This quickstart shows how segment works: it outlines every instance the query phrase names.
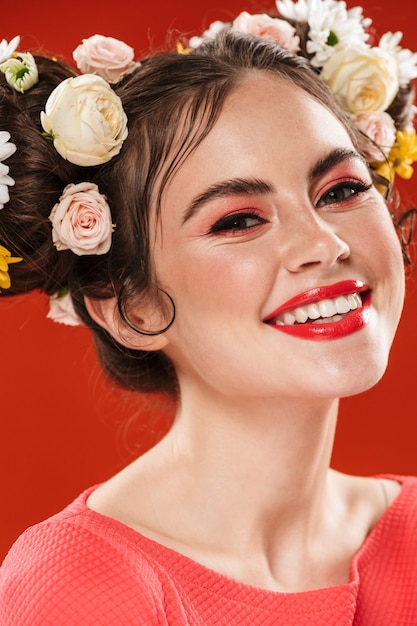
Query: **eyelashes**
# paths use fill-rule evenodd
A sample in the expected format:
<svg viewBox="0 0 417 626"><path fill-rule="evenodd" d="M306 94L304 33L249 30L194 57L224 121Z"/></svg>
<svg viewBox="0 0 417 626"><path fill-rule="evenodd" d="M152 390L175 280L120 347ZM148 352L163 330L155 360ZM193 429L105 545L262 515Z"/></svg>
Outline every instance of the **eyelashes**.
<svg viewBox="0 0 417 626"><path fill-rule="evenodd" d="M344 181L333 186L324 193L315 206L319 208L330 205L337 204L342 204L369 190L373 187L373 183L366 184L356 181Z"/></svg>
<svg viewBox="0 0 417 626"><path fill-rule="evenodd" d="M264 224L269 223L269 220L261 216L257 210L253 209L247 209L226 215L215 221L206 234L209 235L244 235ZM373 188L373 183L365 183L354 180L346 180L338 183L329 188L326 192L321 195L315 206L316 208L345 206L354 201L362 194Z"/></svg>
<svg viewBox="0 0 417 626"><path fill-rule="evenodd" d="M227 215L216 221L211 227L208 232L208 234L220 234L224 233L237 234L245 233L255 228L260 225L269 222L264 218L263 218L255 211L246 210L244 211Z"/></svg>

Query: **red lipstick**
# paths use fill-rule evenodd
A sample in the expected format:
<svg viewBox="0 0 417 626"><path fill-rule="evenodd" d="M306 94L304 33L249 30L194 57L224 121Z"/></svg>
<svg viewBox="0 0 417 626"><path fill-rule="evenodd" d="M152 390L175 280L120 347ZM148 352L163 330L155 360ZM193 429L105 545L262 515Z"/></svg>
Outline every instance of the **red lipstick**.
<svg viewBox="0 0 417 626"><path fill-rule="evenodd" d="M317 287L306 291L290 299L266 317L263 321L275 329L298 338L314 340L327 340L341 338L358 331L368 323L371 303L370 288L364 282L356 280L346 280L330 285ZM285 313L301 307L327 299L331 299L341 296L357 293L361 294L362 306L345 314L335 322L322 322L318 319L313 322L308 321L304 323L284 324L277 324L272 321L281 316Z"/></svg>

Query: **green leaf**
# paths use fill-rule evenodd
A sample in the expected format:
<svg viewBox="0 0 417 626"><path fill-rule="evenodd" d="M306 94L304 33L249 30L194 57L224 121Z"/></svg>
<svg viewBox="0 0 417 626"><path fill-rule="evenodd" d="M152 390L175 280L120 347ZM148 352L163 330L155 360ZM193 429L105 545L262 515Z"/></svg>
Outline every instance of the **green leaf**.
<svg viewBox="0 0 417 626"><path fill-rule="evenodd" d="M28 72L29 74L29 69L26 67L21 67L20 69L16 71L15 78L17 80L23 78Z"/></svg>
<svg viewBox="0 0 417 626"><path fill-rule="evenodd" d="M334 31L330 31L329 34L326 44L329 46L335 46L338 42L339 44L339 40L335 32Z"/></svg>

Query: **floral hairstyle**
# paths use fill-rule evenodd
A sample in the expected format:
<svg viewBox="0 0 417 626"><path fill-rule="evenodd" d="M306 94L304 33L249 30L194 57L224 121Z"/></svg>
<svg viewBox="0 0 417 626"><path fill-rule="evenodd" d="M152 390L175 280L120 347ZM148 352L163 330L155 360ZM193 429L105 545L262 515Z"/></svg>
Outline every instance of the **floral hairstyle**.
<svg viewBox="0 0 417 626"><path fill-rule="evenodd" d="M294 83L333 113L346 129L358 150L370 161L376 184L384 180L381 170L399 139L394 135L392 146L379 145L375 136L368 137L350 110L343 109L320 75L324 70L323 58L333 56L317 36L313 47L308 45L310 0L277 2L283 11L291 12L283 27L279 18L269 18L253 33L254 21L240 15L240 25L218 23L202 39L180 42L177 52L164 52L134 63L132 49L114 39L111 43L124 61L119 65L112 54L111 73L99 50L108 49L99 36L85 41L75 52L76 65L88 74L80 74L60 61L35 56L36 78L23 95L0 65L0 130L7 130L17 149L6 152L11 175L10 200L0 212L0 278L2 257L13 265L11 285L6 278L0 295L12 295L39 288L51 297L51 316L75 325L80 320L92 329L101 362L108 373L121 385L135 390L176 392L175 368L162 352L132 350L119 344L89 316L84 300L116 297L122 318L130 326L130 312L145 298L157 303L166 315L166 328L172 323L176 309L171 297L158 287L150 252L149 213L159 210L166 186L175 172L210 131L221 112L224 101L245 75L255 70L267 72ZM65 122L56 113L68 100L92 107L106 93L104 121L96 128L91 120L88 150L78 143L72 145L65 134ZM412 134L412 84L398 81L397 89L385 111L399 132ZM324 8L343 6L336 0L320 0ZM354 36L364 35L357 26L364 18L356 13ZM417 61L407 56L409 79ZM135 328L139 333L152 334L164 329ZM305 12L299 16L294 13L297 7Z"/></svg>

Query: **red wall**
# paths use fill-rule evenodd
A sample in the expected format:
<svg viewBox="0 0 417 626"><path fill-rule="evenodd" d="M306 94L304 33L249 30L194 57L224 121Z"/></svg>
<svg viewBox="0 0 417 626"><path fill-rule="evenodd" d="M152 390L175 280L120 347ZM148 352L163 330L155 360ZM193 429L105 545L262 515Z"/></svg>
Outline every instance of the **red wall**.
<svg viewBox="0 0 417 626"><path fill-rule="evenodd" d="M46 320L47 304L42 296L34 294L26 297L0 301L1 340L0 400L0 451L1 467L0 560L15 537L27 526L55 512L86 487L107 478L130 460L136 448L150 446L151 438L164 428L164 419L155 414L151 422L154 426L142 427L131 423L136 414L147 412L146 399L142 399L138 408L131 396L112 389L101 377L87 329L65 327ZM103 0L99 3L74 0L70 3L20 0L17 7L10 1L2 8L2 30L0 37L9 39L16 34L22 35L22 49L40 48L69 56L82 38L97 33L115 36L132 45L138 54L148 49L148 44L161 45L168 28L194 32L217 18L226 19L245 9L253 12L256 6L268 9L271 5L241 0L207 0L203 3L191 2L124 0L119 3ZM417 474L417 415L415 395L416 385L417 332L415 327L417 307L417 272L408 282L408 295L404 314L386 377L376 388L360 396L343 401L333 463L336 468L355 473L397 472ZM417 50L415 35L415 0L405 0L394 10L389 0L364 0L365 14L373 17L377 32L401 29L404 33L403 45ZM417 204L417 172L415 178L403 188Z"/></svg>

